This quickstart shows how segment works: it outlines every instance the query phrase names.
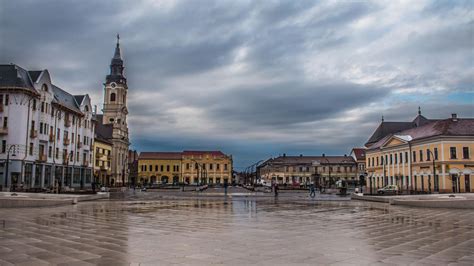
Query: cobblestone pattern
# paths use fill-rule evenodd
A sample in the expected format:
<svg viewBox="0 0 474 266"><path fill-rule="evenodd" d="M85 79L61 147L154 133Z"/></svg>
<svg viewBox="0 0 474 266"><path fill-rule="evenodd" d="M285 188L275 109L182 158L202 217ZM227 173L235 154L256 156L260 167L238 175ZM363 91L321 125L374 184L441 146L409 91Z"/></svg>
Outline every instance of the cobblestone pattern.
<svg viewBox="0 0 474 266"><path fill-rule="evenodd" d="M0 265L16 264L21 265L89 265L93 264L112 265L158 265L181 264L206 265L215 264L238 265L288 265L292 264L313 265L330 264L334 265L401 264L457 264L474 265L474 212L463 210L409 208L378 203L360 202L304 202L296 203L289 200L259 199L253 200L201 200L119 201L85 202L78 205L49 208L0 210Z"/></svg>

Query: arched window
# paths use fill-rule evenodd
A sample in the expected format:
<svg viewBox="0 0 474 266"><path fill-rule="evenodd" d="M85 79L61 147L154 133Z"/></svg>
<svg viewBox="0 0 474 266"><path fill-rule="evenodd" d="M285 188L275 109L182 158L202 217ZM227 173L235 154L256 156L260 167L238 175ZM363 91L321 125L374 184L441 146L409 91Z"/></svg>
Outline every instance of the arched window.
<svg viewBox="0 0 474 266"><path fill-rule="evenodd" d="M48 87L45 83L44 85L43 83L42 90L47 92L48 91Z"/></svg>
<svg viewBox="0 0 474 266"><path fill-rule="evenodd" d="M89 108L86 104L85 109L85 111L88 112L89 110Z"/></svg>
<svg viewBox="0 0 474 266"><path fill-rule="evenodd" d="M116 100L116 94L115 93L111 93L110 97L110 101L113 102Z"/></svg>

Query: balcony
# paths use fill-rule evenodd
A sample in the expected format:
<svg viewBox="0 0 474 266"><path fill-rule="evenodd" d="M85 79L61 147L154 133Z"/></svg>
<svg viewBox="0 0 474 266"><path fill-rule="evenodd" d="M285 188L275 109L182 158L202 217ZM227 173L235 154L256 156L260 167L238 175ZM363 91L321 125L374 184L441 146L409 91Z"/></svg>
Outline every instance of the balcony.
<svg viewBox="0 0 474 266"><path fill-rule="evenodd" d="M54 142L55 140L55 135L53 134L49 134L49 140L50 142Z"/></svg>
<svg viewBox="0 0 474 266"><path fill-rule="evenodd" d="M47 161L47 157L46 154L40 154L39 157L38 161L41 162L46 162Z"/></svg>
<svg viewBox="0 0 474 266"><path fill-rule="evenodd" d="M78 142L77 144L77 148L82 148L83 147L83 143L82 142Z"/></svg>
<svg viewBox="0 0 474 266"><path fill-rule="evenodd" d="M71 120L68 118L67 117L64 121L64 126L66 127L70 127L71 125Z"/></svg>
<svg viewBox="0 0 474 266"><path fill-rule="evenodd" d="M36 130L32 130L34 129L30 130L30 138L36 138L38 135L38 131Z"/></svg>
<svg viewBox="0 0 474 266"><path fill-rule="evenodd" d="M0 135L7 135L8 133L8 127L0 127Z"/></svg>
<svg viewBox="0 0 474 266"><path fill-rule="evenodd" d="M105 156L105 154L101 152L96 152L96 158L103 158L101 157Z"/></svg>
<svg viewBox="0 0 474 266"><path fill-rule="evenodd" d="M108 170L107 166L100 166L100 170L103 171L107 171Z"/></svg>
<svg viewBox="0 0 474 266"><path fill-rule="evenodd" d="M70 143L70 139L64 139L63 141L63 145L69 145Z"/></svg>

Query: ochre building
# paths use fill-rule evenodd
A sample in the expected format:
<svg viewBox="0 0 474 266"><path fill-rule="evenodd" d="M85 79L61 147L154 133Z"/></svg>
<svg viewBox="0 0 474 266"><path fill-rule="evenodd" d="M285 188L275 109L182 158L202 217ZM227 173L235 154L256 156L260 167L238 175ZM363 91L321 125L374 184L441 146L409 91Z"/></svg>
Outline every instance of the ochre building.
<svg viewBox="0 0 474 266"><path fill-rule="evenodd" d="M227 155L219 151L184 151L182 152L141 152L138 159L138 181L142 184L173 184L175 185L184 183L187 184L202 184L218 185L226 182L231 183L232 173L232 156Z"/></svg>
<svg viewBox="0 0 474 266"><path fill-rule="evenodd" d="M438 192L443 193L474 192L474 161L473 157L474 143L474 118L459 118L454 113L451 118L439 120L428 119L419 112L418 116L412 122L381 122L366 144L367 187L372 193L376 193L376 189L384 186L393 184L398 185L400 191L404 193L421 193Z"/></svg>
<svg viewBox="0 0 474 266"><path fill-rule="evenodd" d="M102 185L109 186L111 185L111 157L113 146L112 142L100 137L101 136L96 136L94 143L94 152L95 150L94 157L94 174L95 182Z"/></svg>

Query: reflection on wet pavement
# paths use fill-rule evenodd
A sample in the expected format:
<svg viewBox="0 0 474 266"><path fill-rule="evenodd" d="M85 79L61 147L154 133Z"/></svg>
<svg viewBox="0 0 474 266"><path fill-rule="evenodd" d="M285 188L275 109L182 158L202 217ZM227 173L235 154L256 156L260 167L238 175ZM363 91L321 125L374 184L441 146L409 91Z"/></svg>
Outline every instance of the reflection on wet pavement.
<svg viewBox="0 0 474 266"><path fill-rule="evenodd" d="M271 199L205 200L187 199L183 200L127 201L108 201L81 203L79 205L50 208L24 209L0 209L0 265L19 264L42 265L52 264L77 265L99 264L118 265L139 264L159 265L174 264L225 264L234 265L263 264L267 265L282 264L361 264L380 263L407 264L411 263L442 264L458 263L474 265L474 212L466 210L429 209L401 207L375 203L347 201L335 202L295 202Z"/></svg>

